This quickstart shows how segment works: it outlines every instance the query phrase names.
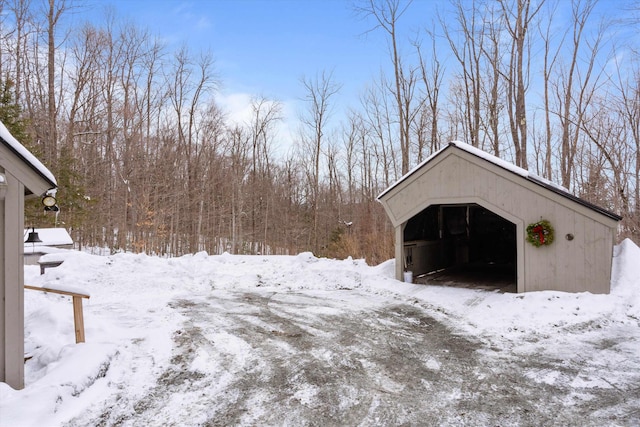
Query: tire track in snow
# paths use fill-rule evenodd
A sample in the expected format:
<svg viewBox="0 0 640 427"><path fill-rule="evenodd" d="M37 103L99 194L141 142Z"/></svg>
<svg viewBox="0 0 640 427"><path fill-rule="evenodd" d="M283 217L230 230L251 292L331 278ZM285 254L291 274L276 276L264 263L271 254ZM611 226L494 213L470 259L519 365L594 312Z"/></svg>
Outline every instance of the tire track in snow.
<svg viewBox="0 0 640 427"><path fill-rule="evenodd" d="M543 354L518 354L497 344L490 347L472 338L459 335L448 325L430 315L430 310L414 304L377 297L362 291L319 291L277 292L264 288L248 291L217 290L205 297L174 301L169 305L184 316L183 326L173 334L174 352L171 365L158 376L157 382L144 397L128 405L133 411L103 415L101 425L204 425L208 426L251 425L339 426L348 425L602 425L603 421L633 420L633 399L620 399L621 390L577 384L575 379L594 371L587 361L573 360L569 361Z"/></svg>

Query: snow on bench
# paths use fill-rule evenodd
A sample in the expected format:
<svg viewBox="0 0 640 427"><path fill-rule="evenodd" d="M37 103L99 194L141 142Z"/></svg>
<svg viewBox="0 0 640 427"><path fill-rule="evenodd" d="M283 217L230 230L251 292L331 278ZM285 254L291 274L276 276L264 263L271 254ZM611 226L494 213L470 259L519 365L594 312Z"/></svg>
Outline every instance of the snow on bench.
<svg viewBox="0 0 640 427"><path fill-rule="evenodd" d="M62 264L66 258L70 251L63 251L45 254L38 259L38 263L40 267L40 275L44 274L46 268L56 267Z"/></svg>
<svg viewBox="0 0 640 427"><path fill-rule="evenodd" d="M63 261L43 261L39 260L38 263L40 267L40 272L41 276L45 272L46 268L49 268L56 267L62 264Z"/></svg>

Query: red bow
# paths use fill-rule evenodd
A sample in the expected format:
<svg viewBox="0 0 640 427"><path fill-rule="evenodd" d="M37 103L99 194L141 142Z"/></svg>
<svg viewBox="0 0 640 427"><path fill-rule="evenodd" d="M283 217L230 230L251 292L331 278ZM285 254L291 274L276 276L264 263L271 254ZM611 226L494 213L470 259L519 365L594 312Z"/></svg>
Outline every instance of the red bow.
<svg viewBox="0 0 640 427"><path fill-rule="evenodd" d="M532 229L533 232L538 234L538 239L541 245L542 244L543 246L544 242L544 228L542 225L538 225Z"/></svg>

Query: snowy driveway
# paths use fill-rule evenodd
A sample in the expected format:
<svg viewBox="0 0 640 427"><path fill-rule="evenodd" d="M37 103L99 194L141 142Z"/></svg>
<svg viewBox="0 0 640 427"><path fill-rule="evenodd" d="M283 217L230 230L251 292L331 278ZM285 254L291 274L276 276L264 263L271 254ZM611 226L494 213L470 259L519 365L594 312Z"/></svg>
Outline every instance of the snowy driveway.
<svg viewBox="0 0 640 427"><path fill-rule="evenodd" d="M70 425L296 425L338 426L355 425L600 425L638 418L637 400L628 395L639 391L575 385L583 373L597 370L598 360L567 361L540 354L522 358L511 355L499 348L490 348L471 338L458 335L450 328L430 315L429 310L410 302L395 301L353 290L282 292L256 289L249 291L214 291L208 297L172 301L168 306L184 315L184 322L174 334L171 364L157 375L156 384L134 402L126 402L127 392L115 398L117 404L83 416ZM540 375L550 375L553 381L540 381Z"/></svg>
<svg viewBox="0 0 640 427"><path fill-rule="evenodd" d="M92 294L85 308L86 344L75 345L69 299L39 292L25 293L26 349L31 358L25 365L26 390L16 391L0 383L0 426L12 426L363 426L430 425L619 426L640 425L640 248L630 243L614 260L616 285L611 295L574 294L543 292L521 295L401 283L393 279L393 262L370 268L361 260L325 260L306 254L288 257L252 257L199 254L172 259L126 254L105 257L77 254L40 277L37 267L24 269L27 283L40 286L77 285Z"/></svg>

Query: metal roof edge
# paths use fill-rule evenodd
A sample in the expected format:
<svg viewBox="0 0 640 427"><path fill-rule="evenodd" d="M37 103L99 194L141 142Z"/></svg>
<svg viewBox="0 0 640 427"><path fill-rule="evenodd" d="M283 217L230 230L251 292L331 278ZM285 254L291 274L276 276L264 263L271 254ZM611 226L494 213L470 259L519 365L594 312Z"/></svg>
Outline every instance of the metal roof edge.
<svg viewBox="0 0 640 427"><path fill-rule="evenodd" d="M454 147L477 158L487 162L537 185L545 189L581 205L591 210L616 221L620 221L623 217L610 211L576 196L562 189L557 185L550 182L546 182L525 170L497 157L483 151L475 147L471 147L475 150L480 151L485 155L480 155L470 149L466 149L460 145L465 143L455 141L451 141L444 147L437 151L404 175L400 179L377 196L376 200L380 202L382 197L391 191L428 163L450 148ZM508 163L518 170L521 170L527 174L517 172L511 168L503 166L503 163ZM496 161L492 161L489 156L496 159Z"/></svg>
<svg viewBox="0 0 640 427"><path fill-rule="evenodd" d="M562 190L559 185L550 182L546 182L536 176L529 173L526 176L503 166L484 157L478 155L461 147L454 142L452 142L448 145L452 145L459 149L472 155L477 158L483 160L524 179L563 197L581 205L604 216L608 217L617 221L621 220L623 217L610 211L585 200L567 191ZM503 162L507 162L497 157L495 158ZM495 156L485 152L487 155L495 157Z"/></svg>
<svg viewBox="0 0 640 427"><path fill-rule="evenodd" d="M559 195L575 202L594 211L617 221L623 220L622 216L608 210L585 200L568 192L562 190L554 186L538 180L534 176L530 176L526 178L526 179L542 187Z"/></svg>

